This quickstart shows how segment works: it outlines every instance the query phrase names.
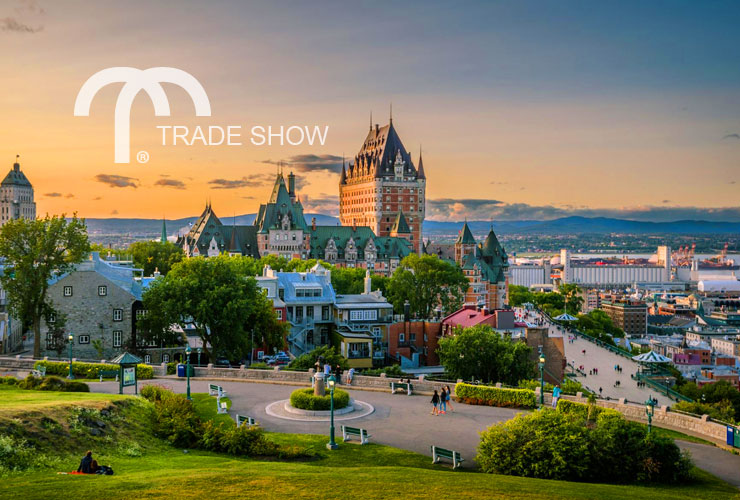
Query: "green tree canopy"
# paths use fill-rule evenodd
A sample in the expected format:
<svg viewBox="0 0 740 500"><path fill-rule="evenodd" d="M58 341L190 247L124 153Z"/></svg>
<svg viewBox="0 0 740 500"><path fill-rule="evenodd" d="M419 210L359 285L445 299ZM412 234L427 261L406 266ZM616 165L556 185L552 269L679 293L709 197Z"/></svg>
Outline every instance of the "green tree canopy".
<svg viewBox="0 0 740 500"><path fill-rule="evenodd" d="M534 362L529 359L532 349L523 342L513 341L507 337L503 337L487 325L479 325L463 329L458 328L452 336L445 337L440 340L438 351L441 364L445 367L446 372L454 378L466 380L476 379L492 383L499 382L510 385L516 385L519 381L531 378L534 374Z"/></svg>
<svg viewBox="0 0 740 500"><path fill-rule="evenodd" d="M2 287L6 292L11 313L22 320L25 327L32 326L34 333L34 357L40 357L40 320L54 312L53 306L47 297L49 281L52 277L61 275L73 269L74 265L82 260L90 248L85 220L77 218L76 214L69 220L62 216L48 216L32 220L23 218L8 221L0 229L0 255L5 261L5 268L0 280Z"/></svg>
<svg viewBox="0 0 740 500"><path fill-rule="evenodd" d="M423 255L411 254L402 260L399 267L387 283L388 300L393 304L396 313L402 314L405 301L409 302L411 315L416 318L424 319L432 316L434 309L439 305L442 309L444 315L457 310L462 306L469 283L459 266L440 259L435 255Z"/></svg>
<svg viewBox="0 0 740 500"><path fill-rule="evenodd" d="M131 256L135 266L143 269L144 276L152 276L156 270L163 275L167 274L174 264L181 261L184 257L184 253L182 249L173 243L169 242L151 241L139 241L130 245L128 252Z"/></svg>
<svg viewBox="0 0 740 500"><path fill-rule="evenodd" d="M144 293L143 300L147 315L141 322L143 333L148 340L158 339L166 343L174 342L178 335L175 325L191 326L203 342L205 354L213 361L216 356L224 356L233 359L247 358L251 346L251 334L254 329L255 342L260 341L269 348L283 346L287 325L277 320L270 301L258 286L253 276L244 273L248 266L241 257L223 256L207 258L202 257L190 258L175 264L167 275L157 280Z"/></svg>

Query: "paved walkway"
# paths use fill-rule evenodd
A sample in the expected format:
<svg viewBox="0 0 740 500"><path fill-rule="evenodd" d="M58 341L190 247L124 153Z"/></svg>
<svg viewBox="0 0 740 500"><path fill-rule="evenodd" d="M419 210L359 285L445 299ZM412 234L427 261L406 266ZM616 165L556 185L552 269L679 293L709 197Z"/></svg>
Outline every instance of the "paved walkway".
<svg viewBox="0 0 740 500"><path fill-rule="evenodd" d="M468 467L473 466L480 432L492 424L508 420L525 411L505 408L454 404L455 411L439 416L430 415L431 405L427 396L392 395L388 392L374 392L348 389L352 398L372 404L376 408L373 413L365 417L348 421L348 425L366 428L372 436L371 441L412 451L431 456L430 445L435 445L460 451ZM224 382L220 383L232 401L231 415L238 413L254 417L265 430L290 433L328 434L328 424L324 422L305 422L285 420L267 415L264 408L270 403L287 398L297 386L242 382ZM676 441L681 448L690 450L697 466L740 488L740 457L712 446ZM176 379L159 379L155 382L181 393L185 393L185 381ZM117 393L118 385L114 382L90 383L91 390L96 392ZM208 380L194 379L191 383L191 391L196 392L208 392ZM337 423L337 435L341 434Z"/></svg>
<svg viewBox="0 0 740 500"><path fill-rule="evenodd" d="M644 403L651 395L660 405L673 403L669 399L649 387L637 387L637 382L630 377L638 371L638 364L630 359L626 358L586 340L578 336L572 344L568 342L567 334L565 334L564 342L566 358L569 364L573 364L577 367L583 365L586 376L577 376L577 380L593 392L598 394L601 387L603 398L609 397L613 399L625 398L630 402ZM558 329L558 325L548 323L551 335L562 336L563 332ZM595 368L599 370L597 375L590 375L589 371ZM622 367L622 372L618 373L614 369L615 364ZM616 381L620 381L620 387L615 386ZM532 319L541 317L533 314Z"/></svg>

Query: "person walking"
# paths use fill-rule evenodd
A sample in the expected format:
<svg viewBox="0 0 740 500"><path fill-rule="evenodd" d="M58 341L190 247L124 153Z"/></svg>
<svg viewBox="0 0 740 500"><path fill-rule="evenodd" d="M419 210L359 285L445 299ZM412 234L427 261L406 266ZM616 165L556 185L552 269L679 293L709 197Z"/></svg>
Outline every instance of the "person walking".
<svg viewBox="0 0 740 500"><path fill-rule="evenodd" d="M558 383L556 385L553 390L552 406L553 408L557 408L557 404L561 394L561 390Z"/></svg>
<svg viewBox="0 0 740 500"><path fill-rule="evenodd" d="M445 389L444 386L441 390L440 397L440 413L442 414L446 414L447 402L447 394Z"/></svg>
<svg viewBox="0 0 740 500"><path fill-rule="evenodd" d="M431 403L433 407L431 414L436 416L438 413L439 395L437 390L434 390L433 397L432 395Z"/></svg>
<svg viewBox="0 0 740 500"><path fill-rule="evenodd" d="M350 385L352 384L353 379L355 371L354 367L350 368L350 369L348 373L347 384Z"/></svg>
<svg viewBox="0 0 740 500"><path fill-rule="evenodd" d="M450 411L454 412L454 409L452 405L451 396L451 390L449 385L447 385L446 388L446 400L449 407Z"/></svg>

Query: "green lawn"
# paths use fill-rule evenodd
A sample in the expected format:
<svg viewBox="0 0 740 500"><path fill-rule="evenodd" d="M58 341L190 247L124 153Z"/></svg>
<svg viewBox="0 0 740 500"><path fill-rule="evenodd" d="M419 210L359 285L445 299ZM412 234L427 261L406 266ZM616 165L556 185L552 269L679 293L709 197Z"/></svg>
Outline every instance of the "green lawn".
<svg viewBox="0 0 740 500"><path fill-rule="evenodd" d="M697 472L700 481L686 486L623 486L560 482L484 474L467 470L453 471L448 467L432 465L429 457L390 447L372 444L363 446L340 443L340 450L331 452L326 449L327 436L267 433L269 438L281 444L301 446L314 452L315 459L296 462L239 458L205 452L175 449L148 435L146 421L135 422L148 408L142 404L128 404L119 418L111 421L123 443L115 441L107 444L104 438L93 444L85 435L70 435L67 439L79 439L74 452L65 451L57 468L8 474L0 482L0 499L104 498L109 499L172 498L180 499L259 498L355 499L364 498L387 499L456 498L475 499L501 498L528 499L619 499L647 498L657 500L740 498L736 489L701 471ZM60 406L58 417L60 423L67 408L66 393L12 390L2 393L2 399L15 401L16 421L25 418L23 401L37 397L52 405L55 395ZM80 457L79 451L89 446L93 449L99 462L114 467L114 476L80 476L60 475L55 472L76 470ZM227 415L216 415L215 399L205 394L193 394L194 403L201 417L233 422ZM77 394L78 398L94 405L101 399L114 400L117 396ZM140 441L139 456L129 456L121 447L131 441ZM124 425L139 426L129 431L120 426Z"/></svg>
<svg viewBox="0 0 740 500"><path fill-rule="evenodd" d="M57 392L32 390L21 390L12 386L0 385L0 412L4 410L29 409L57 406L61 404L69 404L69 405L93 402L109 402L128 397L124 395L114 395L94 393Z"/></svg>

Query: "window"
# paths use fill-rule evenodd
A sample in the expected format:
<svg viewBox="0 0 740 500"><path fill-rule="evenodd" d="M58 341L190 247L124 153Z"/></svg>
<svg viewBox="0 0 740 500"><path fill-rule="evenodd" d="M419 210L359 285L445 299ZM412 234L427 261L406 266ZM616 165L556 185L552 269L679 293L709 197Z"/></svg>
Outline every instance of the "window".
<svg viewBox="0 0 740 500"><path fill-rule="evenodd" d="M373 321L377 319L377 310L351 310L350 313L350 321Z"/></svg>
<svg viewBox="0 0 740 500"><path fill-rule="evenodd" d="M405 335L404 333L400 333L399 336L399 343L404 343L405 341Z"/></svg>
<svg viewBox="0 0 740 500"><path fill-rule="evenodd" d="M163 362L168 363L170 360L170 355L168 354L163 354L162 359Z"/></svg>
<svg viewBox="0 0 740 500"><path fill-rule="evenodd" d="M330 311L330 307L328 306L322 306L322 319L323 321L327 321L331 319Z"/></svg>
<svg viewBox="0 0 740 500"><path fill-rule="evenodd" d="M151 363L151 355L147 354L144 357L144 363L149 364Z"/></svg>
<svg viewBox="0 0 740 500"><path fill-rule="evenodd" d="M90 343L90 339L89 335L78 335L79 343L80 344L88 344Z"/></svg>
<svg viewBox="0 0 740 500"><path fill-rule="evenodd" d="M48 349L52 349L56 347L56 338L54 334L52 333L47 333L47 347Z"/></svg>
<svg viewBox="0 0 740 500"><path fill-rule="evenodd" d="M414 333L410 333L409 338L410 336L410 342L415 342L416 340L416 334Z"/></svg>
<svg viewBox="0 0 740 500"><path fill-rule="evenodd" d="M135 314L136 316L137 321L138 320L146 317L148 311L144 309L138 309Z"/></svg>
<svg viewBox="0 0 740 500"><path fill-rule="evenodd" d="M306 312L306 316L309 318L313 318L314 316L314 306L307 306Z"/></svg>
<svg viewBox="0 0 740 500"><path fill-rule="evenodd" d="M122 321L123 319L123 310L121 309L114 309L113 312L113 321ZM139 316L138 313L140 311L137 311L137 317Z"/></svg>
<svg viewBox="0 0 740 500"><path fill-rule="evenodd" d="M48 319L47 324L51 324L50 325L56 322L56 314L54 313L50 313Z"/></svg>
<svg viewBox="0 0 740 500"><path fill-rule="evenodd" d="M73 287L71 286L64 286L63 293L64 296L67 297L71 297L73 294Z"/></svg>
<svg viewBox="0 0 740 500"><path fill-rule="evenodd" d="M283 313L282 309L277 309L276 312L276 316L279 321L282 321L283 319Z"/></svg>
<svg viewBox="0 0 740 500"><path fill-rule="evenodd" d="M107 296L107 286L98 286L98 295L101 296Z"/></svg>
<svg viewBox="0 0 740 500"><path fill-rule="evenodd" d="M122 345L122 331L120 330L114 330L113 333L113 347L121 347Z"/></svg>

